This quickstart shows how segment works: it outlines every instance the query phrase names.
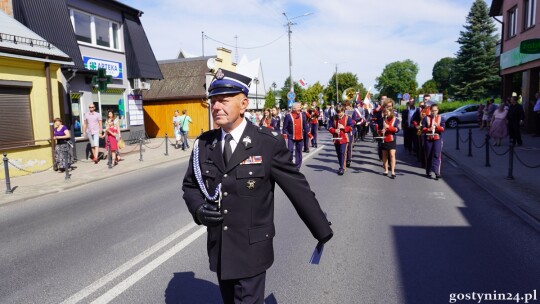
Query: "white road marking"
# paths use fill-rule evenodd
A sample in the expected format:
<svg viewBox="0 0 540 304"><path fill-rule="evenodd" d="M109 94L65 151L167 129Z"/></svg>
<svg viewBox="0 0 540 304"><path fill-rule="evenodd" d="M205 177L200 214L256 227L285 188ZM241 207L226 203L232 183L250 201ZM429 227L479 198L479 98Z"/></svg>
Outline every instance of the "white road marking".
<svg viewBox="0 0 540 304"><path fill-rule="evenodd" d="M187 237L179 243L161 255L121 282L91 303L92 304L104 304L108 303L140 280L145 276L182 250L206 232L206 227L202 227Z"/></svg>
<svg viewBox="0 0 540 304"><path fill-rule="evenodd" d="M109 273L65 300L60 304L74 304L89 296L97 290L118 277L148 257L161 249L196 226L194 222L190 223L182 228L146 250Z"/></svg>

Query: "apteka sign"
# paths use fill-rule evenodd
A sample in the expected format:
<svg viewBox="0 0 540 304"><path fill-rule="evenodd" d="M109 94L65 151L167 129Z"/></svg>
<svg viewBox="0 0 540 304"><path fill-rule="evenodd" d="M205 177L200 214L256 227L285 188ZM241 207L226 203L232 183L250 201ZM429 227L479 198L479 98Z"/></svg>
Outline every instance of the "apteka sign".
<svg viewBox="0 0 540 304"><path fill-rule="evenodd" d="M96 58L84 56L83 57L84 67L85 65L86 69L93 70L98 70L99 68L103 68L106 70L106 74L111 76L117 79L122 79L123 75L122 62L118 62L112 61Z"/></svg>

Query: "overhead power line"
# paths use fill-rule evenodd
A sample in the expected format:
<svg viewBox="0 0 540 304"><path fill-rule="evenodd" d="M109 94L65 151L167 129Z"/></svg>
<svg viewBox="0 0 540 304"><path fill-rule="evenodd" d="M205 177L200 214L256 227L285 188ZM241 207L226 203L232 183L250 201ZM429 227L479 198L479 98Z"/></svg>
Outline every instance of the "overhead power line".
<svg viewBox="0 0 540 304"><path fill-rule="evenodd" d="M212 40L213 41L224 45L232 48L243 49L254 49L261 48L265 47L274 43L283 37L287 33L283 33L283 34L274 40L270 42L259 46L249 47L245 47L237 46L225 43L215 39L207 35L204 35L206 39Z"/></svg>

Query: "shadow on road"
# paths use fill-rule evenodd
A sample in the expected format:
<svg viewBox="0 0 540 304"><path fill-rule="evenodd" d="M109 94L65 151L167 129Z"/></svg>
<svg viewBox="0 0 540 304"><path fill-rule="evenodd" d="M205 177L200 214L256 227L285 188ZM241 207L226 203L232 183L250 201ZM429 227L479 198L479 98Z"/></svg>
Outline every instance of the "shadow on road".
<svg viewBox="0 0 540 304"><path fill-rule="evenodd" d="M165 291L165 304L202 303L222 303L219 288L216 284L208 281L196 278L194 272L184 272L180 273L174 273L173 277L170 281Z"/></svg>

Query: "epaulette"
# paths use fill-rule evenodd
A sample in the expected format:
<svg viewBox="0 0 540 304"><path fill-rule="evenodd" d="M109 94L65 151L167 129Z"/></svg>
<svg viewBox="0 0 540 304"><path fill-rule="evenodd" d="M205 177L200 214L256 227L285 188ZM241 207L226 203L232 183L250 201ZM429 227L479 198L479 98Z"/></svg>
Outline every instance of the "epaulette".
<svg viewBox="0 0 540 304"><path fill-rule="evenodd" d="M264 127L258 127L258 132L269 136L277 140L280 133L272 129Z"/></svg>

